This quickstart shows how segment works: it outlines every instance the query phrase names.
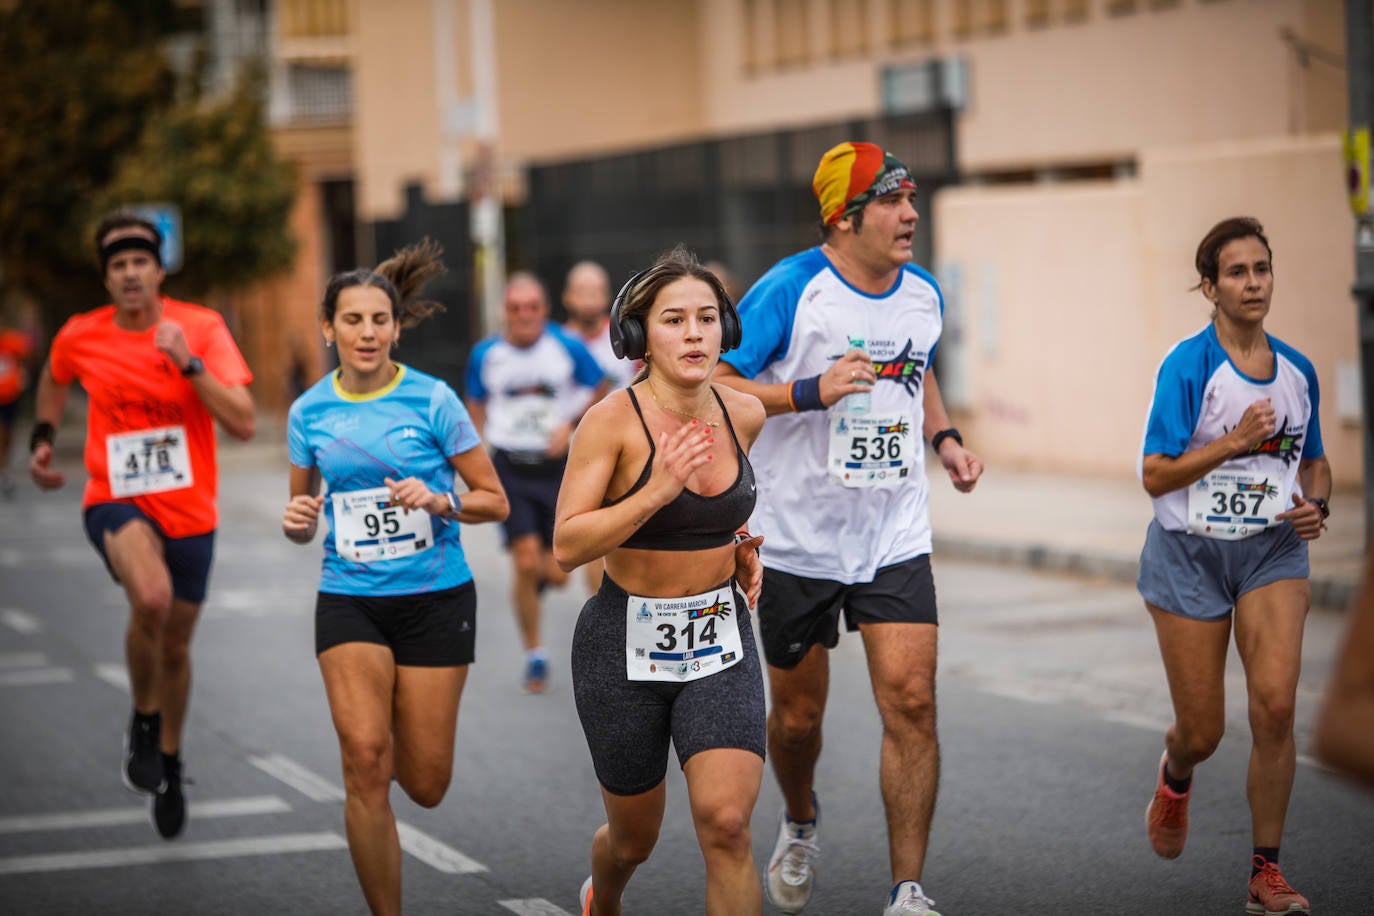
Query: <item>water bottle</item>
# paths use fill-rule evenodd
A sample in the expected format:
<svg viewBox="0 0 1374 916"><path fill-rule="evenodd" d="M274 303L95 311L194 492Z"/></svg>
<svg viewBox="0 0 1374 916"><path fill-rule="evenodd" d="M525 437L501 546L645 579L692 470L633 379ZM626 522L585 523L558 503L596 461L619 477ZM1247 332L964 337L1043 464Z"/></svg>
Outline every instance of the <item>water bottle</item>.
<svg viewBox="0 0 1374 916"><path fill-rule="evenodd" d="M871 390L850 393L845 398L845 411L850 414L865 414L869 412L871 405ZM849 337L849 347L863 349L866 341L862 338L855 338ZM864 382L864 384L871 385L871 383Z"/></svg>

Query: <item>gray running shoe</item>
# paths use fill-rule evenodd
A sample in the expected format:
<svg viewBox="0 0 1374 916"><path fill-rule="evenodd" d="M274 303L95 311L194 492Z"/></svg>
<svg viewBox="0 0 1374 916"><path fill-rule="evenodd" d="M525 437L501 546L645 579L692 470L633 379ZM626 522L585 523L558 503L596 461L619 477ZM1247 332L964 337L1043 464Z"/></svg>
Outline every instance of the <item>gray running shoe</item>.
<svg viewBox="0 0 1374 916"><path fill-rule="evenodd" d="M782 913L799 914L807 904L813 889L815 873L814 863L819 855L819 847L816 841L818 819L807 824L799 824L788 819L784 810L780 820L779 834L768 867L765 885L769 899Z"/></svg>
<svg viewBox="0 0 1374 916"><path fill-rule="evenodd" d="M933 909L934 901L926 896L920 884L914 881L902 881L891 890L888 904L883 912L883 916L941 916Z"/></svg>

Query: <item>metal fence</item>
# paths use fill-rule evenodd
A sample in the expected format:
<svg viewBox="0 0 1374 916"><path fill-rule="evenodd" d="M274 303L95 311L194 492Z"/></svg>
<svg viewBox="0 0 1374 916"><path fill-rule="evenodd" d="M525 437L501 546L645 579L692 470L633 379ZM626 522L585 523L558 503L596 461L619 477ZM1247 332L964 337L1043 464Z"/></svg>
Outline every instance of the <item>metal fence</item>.
<svg viewBox="0 0 1374 916"><path fill-rule="evenodd" d="M522 238L523 262L557 291L567 270L580 259L597 260L610 271L614 285L681 240L703 259L723 261L743 290L778 259L817 243L818 208L810 186L815 167L825 150L844 140L868 140L894 153L909 166L924 198L957 179L953 114L949 110L926 114L866 118L795 129L706 140L601 157L536 164L530 168ZM931 258L931 215L928 203L917 203L922 213L915 244L915 260L928 266Z"/></svg>
<svg viewBox="0 0 1374 916"><path fill-rule="evenodd" d="M416 185L406 190L407 209L398 220L371 223L373 248L376 263L382 261L398 250L428 237L442 244L448 272L426 285L424 296L442 303L446 310L433 316L409 332L403 332L398 356L402 362L446 380L462 394L462 378L475 337L479 318L474 308L473 259L469 230L469 209L466 203L429 203Z"/></svg>

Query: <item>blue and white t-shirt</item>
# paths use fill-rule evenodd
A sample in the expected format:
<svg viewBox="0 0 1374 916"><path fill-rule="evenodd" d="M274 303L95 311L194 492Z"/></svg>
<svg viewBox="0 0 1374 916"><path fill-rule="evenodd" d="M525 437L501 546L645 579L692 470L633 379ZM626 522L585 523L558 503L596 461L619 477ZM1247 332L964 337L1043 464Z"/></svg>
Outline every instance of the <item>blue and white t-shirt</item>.
<svg viewBox="0 0 1374 916"><path fill-rule="evenodd" d="M511 452L540 453L548 447L554 428L563 422L575 419L587 408L592 390L604 378L602 369L584 345L555 324L549 323L540 338L528 347L517 347L498 334L484 339L474 347L466 375L466 396L484 404L486 415L484 437L492 447Z"/></svg>
<svg viewBox="0 0 1374 916"><path fill-rule="evenodd" d="M564 330L575 339L583 343L611 382L613 388L623 388L629 386L640 365L637 360L619 358L615 355L609 332L610 325L608 318L598 331L590 337L583 336L570 324L564 326Z"/></svg>
<svg viewBox="0 0 1374 916"><path fill-rule="evenodd" d="M1266 334L1275 359L1274 373L1267 380L1248 377L1233 364L1218 339L1212 322L1198 333L1177 343L1164 358L1157 374L1138 467L1143 480L1143 455L1160 454L1174 457L1203 446L1223 436L1238 425L1246 409L1257 400L1269 397L1278 422L1275 434L1246 453L1230 458L1217 471L1257 472L1279 482L1281 506L1291 507L1293 493L1302 494L1297 477L1300 461L1319 458L1324 454L1318 417L1319 387L1313 364L1296 349ZM1155 519L1168 531L1188 530L1188 487L1152 499Z"/></svg>
<svg viewBox="0 0 1374 916"><path fill-rule="evenodd" d="M339 388L337 372L332 372L301 395L290 408L288 431L289 461L298 468L318 468L332 495L385 487L384 479L418 478L435 493L454 489L455 474L449 458L482 445L470 415L448 383L401 364L394 379L381 390L357 396ZM325 498L324 510L330 529L325 545L320 591L333 594L387 596L426 593L455 587L473 579L461 543L458 521L429 515L432 546L413 554L372 562L355 562L340 555L336 545L333 499Z"/></svg>
<svg viewBox="0 0 1374 916"><path fill-rule="evenodd" d="M877 569L931 552L923 440L923 382L942 330L943 298L932 275L912 263L904 266L893 286L881 295L866 294L846 282L818 246L780 261L751 288L739 305L743 331L742 347L721 356L745 377L764 383L788 382L822 373L858 339L873 361L878 380L871 395L872 414L909 419L907 445L910 468L897 485L865 488L844 487L828 470L831 416L846 409L844 398L828 410L770 416L750 453L760 493L749 531L766 537L765 565L791 574L852 584L871 581Z"/></svg>

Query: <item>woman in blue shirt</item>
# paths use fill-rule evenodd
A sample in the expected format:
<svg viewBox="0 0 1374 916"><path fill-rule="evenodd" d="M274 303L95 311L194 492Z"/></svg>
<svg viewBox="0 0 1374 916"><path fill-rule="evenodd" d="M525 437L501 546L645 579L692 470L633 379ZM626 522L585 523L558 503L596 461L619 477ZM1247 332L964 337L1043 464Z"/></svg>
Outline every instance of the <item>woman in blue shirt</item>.
<svg viewBox="0 0 1374 916"><path fill-rule="evenodd" d="M1141 453L1140 478L1153 499L1154 515L1141 556L1138 586L1155 625L1175 711L1146 818L1149 839L1156 854L1171 859L1183 853L1193 770L1216 751L1225 725L1224 678L1231 632L1245 667L1252 741L1247 787L1253 839L1247 913L1261 915L1309 913L1308 901L1288 884L1278 867L1279 847L1295 770L1294 709L1304 626L1310 603L1308 543L1322 534L1332 482L1318 423L1319 390L1314 367L1302 353L1264 331L1274 286L1273 255L1260 223L1252 218L1231 218L1216 225L1200 243L1195 260L1202 293L1214 306L1211 323L1170 350L1159 370Z"/></svg>
<svg viewBox="0 0 1374 916"><path fill-rule="evenodd" d="M437 244L427 242L401 251L373 271L362 269L336 275L327 286L321 322L327 346L338 346L340 366L305 392L291 407L289 418L290 498L283 517L283 533L297 544L313 540L321 513L329 521L316 614L316 651L340 745L346 794L345 818L349 848L367 903L374 914L400 914L400 845L388 795L393 777L416 804L431 808L441 801L450 783L459 699L474 655L476 593L460 539L458 522L501 521L509 512L506 496L466 409L448 384L390 359L401 330L424 319L440 306L413 298L427 280L443 270ZM468 488L461 496L454 492L455 474Z"/></svg>

